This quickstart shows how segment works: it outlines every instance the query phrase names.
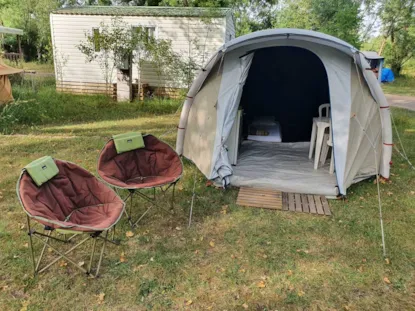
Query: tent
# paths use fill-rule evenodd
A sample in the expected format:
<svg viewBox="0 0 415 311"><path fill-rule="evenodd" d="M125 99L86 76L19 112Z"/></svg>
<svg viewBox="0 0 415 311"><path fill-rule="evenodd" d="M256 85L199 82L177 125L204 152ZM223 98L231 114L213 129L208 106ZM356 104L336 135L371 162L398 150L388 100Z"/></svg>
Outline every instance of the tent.
<svg viewBox="0 0 415 311"><path fill-rule="evenodd" d="M19 73L23 71L22 69L16 69L0 63L0 105L3 104L7 103L14 100L12 94L12 90L10 81L8 77L8 75Z"/></svg>
<svg viewBox="0 0 415 311"><path fill-rule="evenodd" d="M284 191L325 195L329 197L346 194L348 187L354 183L378 174L388 179L392 148L392 133L389 106L377 80L363 54L351 45L335 37L312 31L296 29L274 29L256 32L236 38L222 46L210 59L194 81L187 95L181 114L175 151L192 161L208 179L219 181L224 185L268 187ZM330 102L333 149L335 174L330 174L327 165L314 171L312 160L307 158L313 118L318 116L318 106ZM246 137L246 130L254 118L268 116L278 121L282 131L282 143L243 140L239 149L238 163L233 167L228 153L229 137L242 107L243 113L242 129L238 138Z"/></svg>

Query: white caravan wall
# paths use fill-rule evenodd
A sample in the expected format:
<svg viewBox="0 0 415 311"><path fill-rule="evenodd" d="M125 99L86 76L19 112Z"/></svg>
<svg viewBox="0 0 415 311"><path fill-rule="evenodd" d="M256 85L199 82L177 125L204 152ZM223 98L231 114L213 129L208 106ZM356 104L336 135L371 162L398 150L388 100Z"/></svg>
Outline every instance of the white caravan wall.
<svg viewBox="0 0 415 311"><path fill-rule="evenodd" d="M172 47L174 51L186 57L190 54L202 65L206 62L209 56L225 43L226 23L226 17L216 18L209 18L207 23L202 18L188 17L161 17L139 16L121 16L124 21L132 26L156 26L156 38L172 40ZM92 35L92 29L99 27L101 22L111 24L111 16L77 15L51 14L51 22L52 42L54 46L55 62L62 63L62 56L68 59L62 71L63 81L90 83L106 83L98 62L87 63L84 56L76 46L85 39L85 32ZM145 66L142 70L142 83L147 83L153 86L165 86L178 87L180 86L163 78L161 81L151 66ZM137 65L133 67L133 82L135 83L138 77ZM201 49L197 50L192 42L197 42ZM115 72L112 81L116 82ZM56 79L61 80L57 72Z"/></svg>

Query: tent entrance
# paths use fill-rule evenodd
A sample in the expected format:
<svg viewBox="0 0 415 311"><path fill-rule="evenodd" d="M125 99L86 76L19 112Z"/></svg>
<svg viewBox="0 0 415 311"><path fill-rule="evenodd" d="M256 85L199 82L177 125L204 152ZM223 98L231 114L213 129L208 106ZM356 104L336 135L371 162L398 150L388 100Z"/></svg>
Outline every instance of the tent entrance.
<svg viewBox="0 0 415 311"><path fill-rule="evenodd" d="M302 48L285 46L261 49L256 51L243 90L240 105L244 111L244 132L247 133L249 125L258 117L271 116L280 124L281 130L282 142L298 142L310 140L313 117L318 116L318 108L321 104L330 103L328 78L325 68L319 57L310 51Z"/></svg>
<svg viewBox="0 0 415 311"><path fill-rule="evenodd" d="M233 174L231 178L231 184L238 186L254 186L272 188L288 192L294 192L327 195L333 196L337 195L335 174L329 174L329 159L324 166L314 171L313 162L308 157L313 117L318 116L318 108L321 104L329 103L329 88L327 74L324 66L319 57L306 49L294 47L274 47L256 50L243 91L240 106L243 110L242 134L243 140L239 150L237 165L233 167ZM264 141L253 141L252 135L259 137L263 135ZM266 125L264 129L259 126L262 122ZM271 125L275 120L276 126Z"/></svg>

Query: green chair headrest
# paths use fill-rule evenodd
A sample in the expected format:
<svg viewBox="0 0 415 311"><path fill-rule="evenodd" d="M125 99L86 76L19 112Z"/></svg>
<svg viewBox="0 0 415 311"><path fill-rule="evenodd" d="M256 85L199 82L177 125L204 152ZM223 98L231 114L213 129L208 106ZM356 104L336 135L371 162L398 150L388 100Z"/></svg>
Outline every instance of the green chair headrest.
<svg viewBox="0 0 415 311"><path fill-rule="evenodd" d="M52 157L48 156L44 156L32 162L25 166L25 168L37 186L40 186L54 177L60 172L55 162Z"/></svg>
<svg viewBox="0 0 415 311"><path fill-rule="evenodd" d="M115 145L116 150L118 154L137 149L145 147L145 146L142 134L138 132L130 132L128 133L114 135L113 138Z"/></svg>

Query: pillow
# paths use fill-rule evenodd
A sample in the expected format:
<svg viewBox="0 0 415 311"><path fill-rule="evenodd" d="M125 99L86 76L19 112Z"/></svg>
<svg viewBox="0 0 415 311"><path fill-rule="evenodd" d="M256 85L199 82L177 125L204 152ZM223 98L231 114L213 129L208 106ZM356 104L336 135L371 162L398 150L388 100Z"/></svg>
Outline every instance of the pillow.
<svg viewBox="0 0 415 311"><path fill-rule="evenodd" d="M268 125L268 126L272 125L276 125L275 117L273 116L257 116L259 117L255 117L253 123L252 121L252 125Z"/></svg>
<svg viewBox="0 0 415 311"><path fill-rule="evenodd" d="M60 172L52 157L48 156L43 157L38 159L32 162L25 166L26 170L33 180L38 187L54 177Z"/></svg>
<svg viewBox="0 0 415 311"><path fill-rule="evenodd" d="M145 146L143 138L141 133L137 132L128 132L130 133L119 134L112 137L114 141L115 147L118 154L137 149L142 148Z"/></svg>

